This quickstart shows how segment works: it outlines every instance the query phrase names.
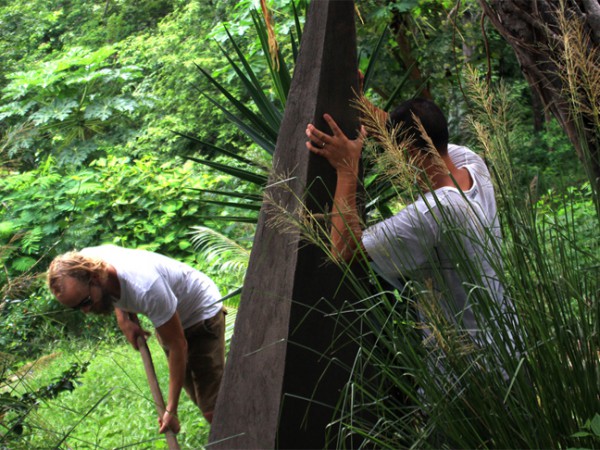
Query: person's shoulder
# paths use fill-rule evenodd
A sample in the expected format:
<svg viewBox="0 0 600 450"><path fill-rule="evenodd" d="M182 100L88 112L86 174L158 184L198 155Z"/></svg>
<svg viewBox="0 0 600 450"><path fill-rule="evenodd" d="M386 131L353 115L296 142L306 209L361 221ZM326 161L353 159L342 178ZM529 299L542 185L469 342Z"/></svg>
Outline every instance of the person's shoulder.
<svg viewBox="0 0 600 450"><path fill-rule="evenodd" d="M455 165L459 168L470 166L478 169L478 171L481 170L487 171L487 166L483 158L478 154L466 146L462 146L453 144L448 144L448 154Z"/></svg>
<svg viewBox="0 0 600 450"><path fill-rule="evenodd" d="M462 155L469 158L475 158L481 160L483 159L480 156L468 147L462 145L452 144L448 143L448 152L451 157L458 156Z"/></svg>

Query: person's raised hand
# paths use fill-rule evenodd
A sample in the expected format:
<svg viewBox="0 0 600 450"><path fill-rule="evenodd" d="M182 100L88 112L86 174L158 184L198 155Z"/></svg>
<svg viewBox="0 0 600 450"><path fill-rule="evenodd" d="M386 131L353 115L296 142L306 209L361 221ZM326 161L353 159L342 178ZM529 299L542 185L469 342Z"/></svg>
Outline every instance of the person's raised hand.
<svg viewBox="0 0 600 450"><path fill-rule="evenodd" d="M366 134L364 127L361 127L359 135L356 139L349 139L339 127L332 117L328 114L324 114L324 118L331 129L334 135L329 135L319 130L311 124L307 124L306 134L309 139L306 143L306 147L312 152L320 156L325 157L335 170L339 173L346 173L356 175L358 171L358 167L361 155L364 138Z"/></svg>

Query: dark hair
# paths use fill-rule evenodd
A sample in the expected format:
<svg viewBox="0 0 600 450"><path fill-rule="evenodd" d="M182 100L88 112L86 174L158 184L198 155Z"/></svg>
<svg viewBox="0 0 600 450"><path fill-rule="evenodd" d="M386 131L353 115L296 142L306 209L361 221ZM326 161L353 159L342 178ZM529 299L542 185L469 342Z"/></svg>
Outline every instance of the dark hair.
<svg viewBox="0 0 600 450"><path fill-rule="evenodd" d="M414 119L413 114L418 117L421 123L439 154L443 156L447 154L449 136L447 122L443 113L440 109L433 101L422 98L416 98L404 102L391 111L388 118L391 127L400 126L398 140L408 139L412 139L415 145L421 149L426 149L428 145L425 139L422 138Z"/></svg>

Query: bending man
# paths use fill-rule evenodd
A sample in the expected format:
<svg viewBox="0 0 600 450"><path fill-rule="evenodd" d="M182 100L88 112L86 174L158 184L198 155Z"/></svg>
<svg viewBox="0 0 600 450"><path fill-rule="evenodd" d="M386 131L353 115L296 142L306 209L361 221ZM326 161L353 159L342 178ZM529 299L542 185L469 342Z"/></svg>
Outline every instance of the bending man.
<svg viewBox="0 0 600 450"><path fill-rule="evenodd" d="M217 395L224 367L224 350L225 310L219 301L220 295L217 287L207 276L187 265L159 254L141 250L127 249L111 245L105 245L67 253L54 259L48 270L48 282L50 289L60 303L70 308L96 314L116 314L118 324L129 342L137 349L137 336L146 338L149 333L142 329L137 318L138 313L147 316L154 325L159 339L168 356L169 384L166 411L159 421L159 432L163 433L168 430L178 433L180 426L177 414L180 393L183 386L189 396L200 409L207 421L211 422Z"/></svg>

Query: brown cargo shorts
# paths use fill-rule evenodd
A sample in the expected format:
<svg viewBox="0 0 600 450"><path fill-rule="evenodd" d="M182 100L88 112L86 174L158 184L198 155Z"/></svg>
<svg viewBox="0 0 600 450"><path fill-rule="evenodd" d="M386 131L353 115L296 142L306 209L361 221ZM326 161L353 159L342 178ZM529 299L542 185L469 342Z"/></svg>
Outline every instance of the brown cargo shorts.
<svg viewBox="0 0 600 450"><path fill-rule="evenodd" d="M183 387L189 397L200 409L204 415L214 411L217 397L224 370L225 360L225 316L227 312L224 306L215 316L197 323L185 329L184 333L188 346L188 358L186 368L186 373ZM168 358L169 351L163 346L164 350ZM160 343L160 338L157 334Z"/></svg>
<svg viewBox="0 0 600 450"><path fill-rule="evenodd" d="M202 321L191 326L184 330L185 337L188 343L188 357L184 387L188 395L204 414L214 411L225 364L225 320L226 310L224 307L213 317Z"/></svg>

